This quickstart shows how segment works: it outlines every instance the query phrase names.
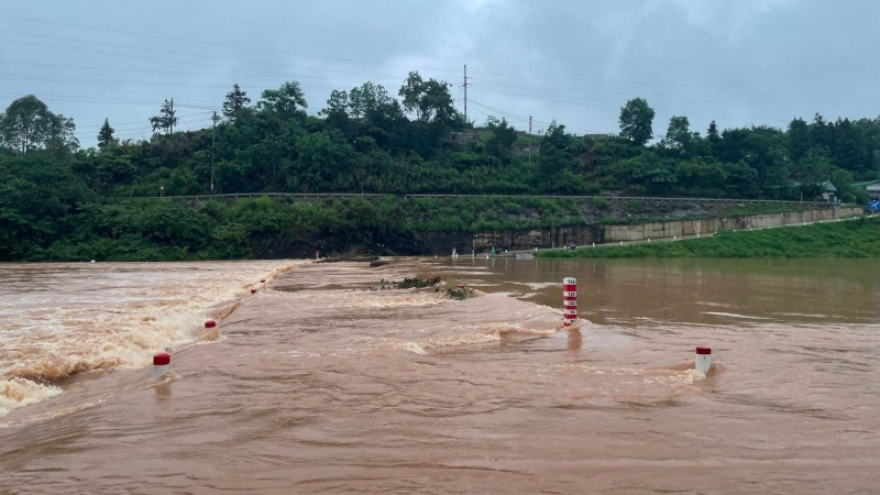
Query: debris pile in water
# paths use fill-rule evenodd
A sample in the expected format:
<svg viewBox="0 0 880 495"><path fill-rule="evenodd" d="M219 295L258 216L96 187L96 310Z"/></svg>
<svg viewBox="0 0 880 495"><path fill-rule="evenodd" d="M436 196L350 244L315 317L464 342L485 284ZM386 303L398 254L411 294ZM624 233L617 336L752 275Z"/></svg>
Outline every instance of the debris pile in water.
<svg viewBox="0 0 880 495"><path fill-rule="evenodd" d="M398 289L421 288L431 287L439 284L441 280L440 277L429 277L425 279L421 279L417 277L413 277L411 278L406 278L401 282L395 283L394 287Z"/></svg>
<svg viewBox="0 0 880 495"><path fill-rule="evenodd" d="M430 277L423 279L416 277L409 278L405 278L402 282L396 282L383 279L381 280L378 288L372 286L369 290L382 290L405 289L416 289L432 287L438 285L441 281L440 277Z"/></svg>
<svg viewBox="0 0 880 495"><path fill-rule="evenodd" d="M450 288L445 291L447 297L456 300L464 300L476 297L474 290L464 287L459 287L457 288Z"/></svg>

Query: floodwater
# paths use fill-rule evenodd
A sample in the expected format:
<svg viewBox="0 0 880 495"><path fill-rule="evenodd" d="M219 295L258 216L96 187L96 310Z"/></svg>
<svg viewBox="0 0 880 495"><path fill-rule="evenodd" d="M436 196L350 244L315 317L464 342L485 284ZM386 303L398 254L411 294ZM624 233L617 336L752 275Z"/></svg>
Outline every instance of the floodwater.
<svg viewBox="0 0 880 495"><path fill-rule="evenodd" d="M273 262L149 264L0 265L0 493L632 493L875 493L880 479L880 271L875 261L718 261L471 260L444 259L396 259L386 266ZM442 277L445 288L462 283L479 290L480 297L456 302L433 290L376 290L381 282L413 275ZM561 329L561 279L578 277L580 323L571 329ZM150 355L170 350L174 372L153 383L150 378ZM707 378L693 371L694 347L711 346L716 366ZM201 329L206 317L222 318L217 332Z"/></svg>

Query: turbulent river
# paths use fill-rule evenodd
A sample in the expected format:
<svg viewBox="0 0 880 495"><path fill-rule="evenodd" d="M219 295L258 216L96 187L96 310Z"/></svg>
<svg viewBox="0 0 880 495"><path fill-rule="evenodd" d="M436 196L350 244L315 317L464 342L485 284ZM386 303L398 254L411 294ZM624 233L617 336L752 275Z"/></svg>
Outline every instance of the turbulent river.
<svg viewBox="0 0 880 495"><path fill-rule="evenodd" d="M377 269L354 263L325 264L277 261L183 263L0 265L0 493L572 493L875 493L880 482L880 271L877 261L627 261L403 258ZM381 290L381 281L439 275L443 288L464 284L478 290L479 297L458 302L433 289ZM572 328L561 327L562 277L578 277L580 321ZM707 378L693 370L694 347L711 346L716 366ZM170 352L174 371L157 382L150 378L152 355ZM207 317L219 320L217 329L204 329Z"/></svg>

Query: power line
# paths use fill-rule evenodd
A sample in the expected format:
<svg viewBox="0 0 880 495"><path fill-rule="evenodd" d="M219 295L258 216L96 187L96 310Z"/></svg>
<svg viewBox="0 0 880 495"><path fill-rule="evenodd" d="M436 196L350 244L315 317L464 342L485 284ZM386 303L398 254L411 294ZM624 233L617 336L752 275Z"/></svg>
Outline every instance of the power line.
<svg viewBox="0 0 880 495"><path fill-rule="evenodd" d="M627 92L613 92L593 91L593 93L603 93L621 95L617 97L588 97L565 95L559 95L553 98L531 94L515 93L491 89L487 90L482 86L472 84L472 87L476 87L486 93L563 102L580 101L620 101L632 98L634 93L639 96L661 101L672 100L679 102L703 103L727 100L740 100L771 99L775 101L782 100L803 100L807 98L814 101L869 101L880 100L880 96L860 96L856 97L844 96L827 96L815 97L793 96L754 96L742 97L733 95L719 96L710 95L672 94L659 94Z"/></svg>
<svg viewBox="0 0 880 495"><path fill-rule="evenodd" d="M212 65L186 61L170 60L159 58L128 54L86 49L67 46L38 43L15 40L0 39L0 42L3 42L57 49L62 49L102 55L106 55L127 58L159 62L163 64L169 63L218 69L234 69L233 67ZM333 79L325 76L314 76L291 74L285 74L275 73L276 76L287 78L310 78ZM391 79L400 80L400 77L384 76L372 76L367 74L358 74L365 77L371 77L375 79ZM230 60L239 63L254 63L251 61L240 61ZM329 72L338 72L331 69L315 69L318 70L325 70ZM280 64L267 64L272 65L284 66ZM196 54L195 57L204 58ZM359 73L347 72L351 74L357 74ZM262 74L269 74L266 71Z"/></svg>
<svg viewBox="0 0 880 495"><path fill-rule="evenodd" d="M478 105L489 111L497 113L499 115L507 117L513 117L513 121L524 121L528 118L507 112L494 107L489 106L471 99L471 103Z"/></svg>
<svg viewBox="0 0 880 495"><path fill-rule="evenodd" d="M41 99L52 101L62 101L86 103L100 103L127 104L143 106L149 105L151 106L155 104L156 100L137 100L115 99L91 97L93 98L42 95ZM180 108L184 108L204 110L212 110L215 108L184 104L182 105L176 105ZM8 97L13 98L21 96L18 94L0 93L0 97Z"/></svg>
<svg viewBox="0 0 880 495"><path fill-rule="evenodd" d="M252 78L274 78L278 77L287 78L292 77L314 79L333 79L331 80L349 79L354 80L354 77L348 78L339 76L335 77L327 76L310 76L278 73L256 72L249 71L243 74L215 73L186 72L149 69L143 69L116 67L54 64L33 63L26 62L5 61L1 62L6 65L17 65L71 69L111 71L144 73L157 74L165 74L184 75L204 77L228 77L233 76L238 80L246 80ZM398 80L401 78L395 77L382 78L390 81L391 79ZM229 67L218 67L219 68L229 69Z"/></svg>
<svg viewBox="0 0 880 495"><path fill-rule="evenodd" d="M322 56L252 47L188 39L170 37L116 30L66 23L0 14L0 18L6 18L30 22L64 26L87 30L97 31L171 41L234 49L247 50L264 53L270 53L345 62L369 65L385 66L432 71L457 72L455 69L443 68L415 67L409 65L362 61L352 59Z"/></svg>
<svg viewBox="0 0 880 495"><path fill-rule="evenodd" d="M114 131L122 133L136 131L144 127L144 122L148 121L148 119L142 119L139 125L128 128L121 128L113 125ZM95 129L85 129L81 130L78 125L75 134L80 135L87 135L91 136L95 131ZM184 121L185 124L189 125L205 123L211 121L211 119L200 119L194 120ZM179 119L184 120L184 116L180 116Z"/></svg>
<svg viewBox="0 0 880 495"><path fill-rule="evenodd" d="M5 30L0 30L0 33L14 34L44 38L62 41L84 43L119 48L141 50L145 50L154 53L163 53L173 55L188 57L192 57L244 64L252 64L292 69L315 70L379 78L392 77L388 75L365 74L361 72L357 72L319 67L312 67L284 64L280 64L255 60L236 59L193 53L180 52L155 48L104 42L62 37ZM55 48L74 49L76 48L65 46L60 46Z"/></svg>
<svg viewBox="0 0 880 495"><path fill-rule="evenodd" d="M136 121L116 123L114 128L118 128L120 126L132 125L137 124L142 124L144 120L140 120ZM78 130L82 128L99 128L103 126L103 124L98 125L91 125L77 126ZM208 113L212 113L212 111L205 111L201 112L197 112L186 116L189 117L203 115Z"/></svg>
<svg viewBox="0 0 880 495"><path fill-rule="evenodd" d="M318 55L229 44L148 34L67 23L0 14L0 18L5 18L36 23L63 26L90 31L104 32L184 43L252 51L262 53L279 54L360 64L454 73L456 69L446 68L422 67L401 64L394 64L379 62L372 62L346 58L330 57ZM480 76L511 78L518 78L601 83L601 84L686 87L746 89L767 89L790 90L799 88L790 86L749 86L709 85L682 83L666 83L654 81L647 82L639 81L601 80L603 79L516 74L491 73L475 73ZM45 37L70 41L74 41L157 51L154 47L147 48L125 45L116 45L88 40L54 37L45 35L16 31L2 30L8 33ZM852 90L856 89L873 90L871 86L851 87L824 87L825 89L844 90ZM553 89L524 86L505 85L505 87L517 89ZM305 69L328 70L332 69L302 67ZM803 88L806 89L822 89L823 87Z"/></svg>
<svg viewBox="0 0 880 495"><path fill-rule="evenodd" d="M271 53L360 64L394 67L453 73L458 71L451 68L420 67L401 64L394 64L308 54L206 41L164 36L76 24L0 14L0 18L4 18L35 23L69 27L90 31L104 32L184 43L188 43L209 46L253 51L263 53ZM798 88L789 86L746 86L712 85L634 81L606 80L591 78L565 77L523 74L485 73L477 72L477 76L526 79L533 79L600 83L601 84L685 87L744 89L768 89L789 90ZM25 35L46 37L78 42L108 44L87 40L65 38L7 30L6 32ZM874 90L871 86L861 87L824 87L836 90ZM111 46L118 46L155 51L157 49L111 44ZM506 86L515 89L549 89L521 86ZM302 67L304 69L334 71L334 69ZM806 89L822 89L821 87L803 88ZM365 75L354 72L347 72L352 74ZM366 75L370 77L380 77L382 76ZM244 61L250 63L254 61Z"/></svg>
<svg viewBox="0 0 880 495"><path fill-rule="evenodd" d="M31 81L63 82L67 83L87 85L90 83L99 83L96 85L115 84L133 86L156 87L183 88L230 88L230 84L188 84L168 83L161 81L141 81L85 78L61 76L37 76L22 74L8 74L0 73L0 79L24 79ZM335 87L326 86L322 87L300 87L304 90L324 90L339 89Z"/></svg>

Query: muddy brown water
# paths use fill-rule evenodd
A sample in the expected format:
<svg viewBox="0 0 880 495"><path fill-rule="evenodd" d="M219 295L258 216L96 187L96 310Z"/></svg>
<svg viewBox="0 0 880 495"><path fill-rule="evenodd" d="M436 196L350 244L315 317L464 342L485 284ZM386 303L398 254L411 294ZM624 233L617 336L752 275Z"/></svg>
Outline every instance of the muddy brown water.
<svg viewBox="0 0 880 495"><path fill-rule="evenodd" d="M396 259L379 269L351 263L294 265L284 262L161 264L0 265L0 469L0 493L875 493L880 479L880 269L875 261L636 261L462 260ZM447 286L463 283L487 295L466 301L450 301L432 290L376 291L381 279L398 280L411 275L439 275ZM578 277L581 325L560 330L561 279ZM175 374L150 382L149 355L165 348L172 351ZM717 369L705 380L692 371L696 345L712 346ZM198 330L206 315L226 313L217 336ZM73 378L49 383L39 378L80 370Z"/></svg>

